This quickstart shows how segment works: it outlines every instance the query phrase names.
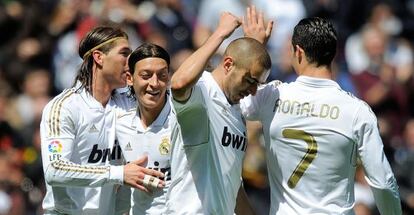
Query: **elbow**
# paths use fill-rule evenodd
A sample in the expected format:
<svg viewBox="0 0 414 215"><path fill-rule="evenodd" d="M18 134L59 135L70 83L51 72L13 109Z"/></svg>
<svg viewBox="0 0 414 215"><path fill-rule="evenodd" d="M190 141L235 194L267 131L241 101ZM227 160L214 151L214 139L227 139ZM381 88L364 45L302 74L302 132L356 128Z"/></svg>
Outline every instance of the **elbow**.
<svg viewBox="0 0 414 215"><path fill-rule="evenodd" d="M57 184L57 181L55 177L53 176L55 175L53 170L51 170L52 168L50 165L45 172L45 180L48 185L53 186Z"/></svg>
<svg viewBox="0 0 414 215"><path fill-rule="evenodd" d="M171 89L173 92L176 91L180 91L185 88L185 86L184 82L182 78L178 78L173 76L171 79Z"/></svg>
<svg viewBox="0 0 414 215"><path fill-rule="evenodd" d="M174 98L180 98L187 94L186 93L188 88L188 87L182 79L176 79L171 81L171 91Z"/></svg>
<svg viewBox="0 0 414 215"><path fill-rule="evenodd" d="M62 178L60 177L56 177L58 176L56 166L57 161L54 161L50 163L45 170L44 174L45 180L48 185L55 186L60 184L62 180Z"/></svg>

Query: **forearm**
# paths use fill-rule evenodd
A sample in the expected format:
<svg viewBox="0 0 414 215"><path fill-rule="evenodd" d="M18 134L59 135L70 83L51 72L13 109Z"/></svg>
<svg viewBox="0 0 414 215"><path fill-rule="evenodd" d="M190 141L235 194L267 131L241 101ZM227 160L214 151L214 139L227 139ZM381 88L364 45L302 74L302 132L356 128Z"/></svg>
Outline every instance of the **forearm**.
<svg viewBox="0 0 414 215"><path fill-rule="evenodd" d="M192 88L196 83L203 72L207 63L212 56L216 51L220 45L224 41L226 34L218 30L213 33L202 46L189 57L183 63L173 75L171 79L171 87L174 98L179 101L187 99Z"/></svg>
<svg viewBox="0 0 414 215"><path fill-rule="evenodd" d="M49 164L45 170L45 177L46 181L49 185L56 186L68 186L87 187L85 186L93 187L97 187L101 186L105 184L123 184L123 166L99 166L81 165L73 163L69 161L59 160L55 160Z"/></svg>

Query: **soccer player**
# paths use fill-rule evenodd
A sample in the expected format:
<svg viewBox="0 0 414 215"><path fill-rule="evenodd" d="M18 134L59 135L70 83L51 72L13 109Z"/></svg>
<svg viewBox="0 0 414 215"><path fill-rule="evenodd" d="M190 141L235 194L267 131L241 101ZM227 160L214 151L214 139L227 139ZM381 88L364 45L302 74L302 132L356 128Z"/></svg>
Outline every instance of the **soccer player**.
<svg viewBox="0 0 414 215"><path fill-rule="evenodd" d="M145 187L152 192L148 193L140 191L142 190L133 189L133 197L131 214L165 214L165 206L167 189L171 181L170 168L170 140L172 128L172 124L176 121L172 112L170 96L168 91L169 85L169 70L170 58L168 53L161 47L157 45L148 43L144 43L131 53L128 62L130 75L127 76L127 83L130 88L130 97L122 97L122 100L118 101L120 109L117 114L116 129L116 135L126 161L130 162L135 160L140 155L148 155L147 168L158 170L164 173L166 185L163 189L155 189L160 179L149 176L145 176L144 183Z"/></svg>
<svg viewBox="0 0 414 215"><path fill-rule="evenodd" d="M386 215L401 215L400 201L396 181L383 151L383 144L378 130L376 117L368 105L352 95L343 91L333 79L331 64L336 52L337 38L336 33L331 23L321 18L307 18L300 21L294 29L292 40L292 47L293 51L292 64L299 77L295 82L281 84L277 82L272 82L259 88L256 95L247 97L241 101L241 110L248 120L257 120L262 121L265 141L266 154L271 190L271 214L299 214L353 214L354 200L354 178L358 159L360 159L365 170L367 183L371 186L380 213Z"/></svg>
<svg viewBox="0 0 414 215"><path fill-rule="evenodd" d="M244 191L241 187L241 177L242 163L247 145L246 138L246 127L238 105L240 99L256 92L258 84L265 82L271 65L271 60L264 46L256 40L251 38L241 38L231 42L227 48L219 66L210 73L204 71L207 62L223 41L227 37L240 25L240 20L232 14L226 12L221 15L218 27L205 43L186 60L173 75L171 81L174 108L176 112L179 125L173 133L171 159L172 182L168 191L167 208L167 214L212 214L229 215L234 213L239 190L241 191L239 197L241 202L246 199ZM265 26L262 14L260 19L250 16L247 20L255 22L243 23L243 25L253 24L266 29L267 37L269 36L272 28L272 22ZM251 210L245 202L237 206L243 206ZM248 212L238 207L237 211Z"/></svg>
<svg viewBox="0 0 414 215"><path fill-rule="evenodd" d="M139 166L145 162L145 158L134 161L124 166L115 166L121 162L121 148L115 141L115 106L111 96L116 88L126 86L127 58L130 52L127 34L120 29L109 27L97 27L88 33L81 42L79 48L79 55L84 59L73 87L66 90L49 102L44 109L41 122L41 138L42 158L47 190L43 203L44 214L108 214L123 213L122 209L118 209L115 204L116 184L127 184L134 187L142 188L144 175L148 174L163 177L162 173ZM164 186L161 180L159 186Z"/></svg>

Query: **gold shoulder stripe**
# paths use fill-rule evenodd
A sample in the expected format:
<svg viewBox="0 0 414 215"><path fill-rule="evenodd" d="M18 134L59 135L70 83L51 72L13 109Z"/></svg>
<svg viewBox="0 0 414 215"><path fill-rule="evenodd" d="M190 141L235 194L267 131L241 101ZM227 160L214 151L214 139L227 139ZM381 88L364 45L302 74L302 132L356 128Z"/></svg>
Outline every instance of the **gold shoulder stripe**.
<svg viewBox="0 0 414 215"><path fill-rule="evenodd" d="M54 124L53 116L54 118L57 103L59 103L63 96L64 97L68 92L68 90L65 90L63 94L53 102L52 106L50 110L48 122L49 128L49 136L51 136L55 133L53 124Z"/></svg>
<svg viewBox="0 0 414 215"><path fill-rule="evenodd" d="M61 99L59 98L57 99L53 102L53 103L49 113L48 125L49 129L48 136L50 137L52 134L52 121L53 111L57 102Z"/></svg>
<svg viewBox="0 0 414 215"><path fill-rule="evenodd" d="M49 129L50 136L59 136L60 134L60 126L59 128L60 116L61 108L64 101L65 100L71 96L74 92L75 91L69 90L68 90L59 98L55 101L53 105L51 110L51 114L49 120Z"/></svg>

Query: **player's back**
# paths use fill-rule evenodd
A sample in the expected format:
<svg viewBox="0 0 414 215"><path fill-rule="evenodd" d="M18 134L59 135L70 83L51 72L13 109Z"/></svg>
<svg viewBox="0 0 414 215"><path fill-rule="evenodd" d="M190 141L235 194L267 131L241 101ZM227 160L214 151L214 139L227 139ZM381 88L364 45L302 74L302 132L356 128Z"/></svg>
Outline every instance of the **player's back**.
<svg viewBox="0 0 414 215"><path fill-rule="evenodd" d="M349 94L341 90L339 86L333 81L325 79L317 79L301 76L295 82L278 86L278 97L274 99L274 116L265 122L264 128L270 128L265 133L269 171L272 189L272 201L280 204L272 204L271 214L353 214L353 204L354 200L353 189L358 146L356 140L357 130L356 119L359 114L368 114L369 108L361 101Z"/></svg>

